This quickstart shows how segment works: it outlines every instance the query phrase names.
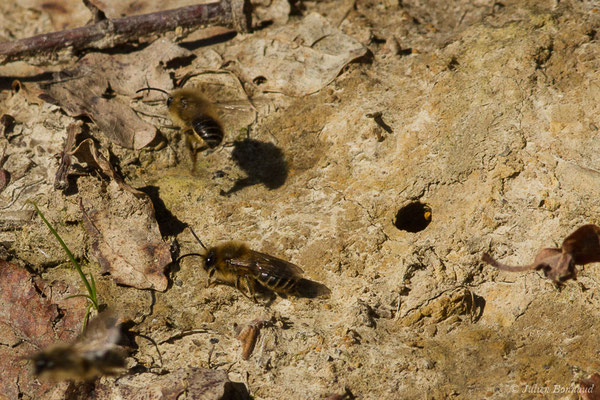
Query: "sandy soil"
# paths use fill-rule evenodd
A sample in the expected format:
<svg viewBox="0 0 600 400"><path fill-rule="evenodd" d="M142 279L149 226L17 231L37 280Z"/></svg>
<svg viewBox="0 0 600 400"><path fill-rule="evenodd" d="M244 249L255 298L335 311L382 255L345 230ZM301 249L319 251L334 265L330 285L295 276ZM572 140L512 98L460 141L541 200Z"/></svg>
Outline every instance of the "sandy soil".
<svg viewBox="0 0 600 400"><path fill-rule="evenodd" d="M227 142L238 142L198 156L195 170L180 133L169 128L164 105L127 100L158 117L144 116L170 142L163 148L126 149L114 144L89 120L89 133L106 149L128 184L151 195L162 240L178 255L203 250L184 226L188 223L208 246L231 240L246 241L251 248L300 265L306 277L330 288L330 298L279 297L255 303L231 286L206 287L207 275L199 258L189 257L167 269L168 288L161 292L119 285L91 257L90 239L82 224L81 195L93 209L107 200L107 177L92 172L76 177L74 189L64 193L52 187L68 125L74 120L58 107L10 90L13 78L34 85L45 71L66 67L3 67L0 114L11 114L17 121L12 132L0 137L1 166L12 174L10 184L0 193L1 255L50 283L58 281L84 289L59 246L25 201L35 199L77 257L91 259L85 268L96 276L100 300L130 320L132 374L118 379L106 377L82 391L116 399L118 391L156 379L193 366L227 371L230 380L243 383L255 399L317 399L349 389L359 399L423 398L577 398L578 381L600 371L599 302L600 273L595 263L580 268L578 279L558 288L538 272L512 273L499 271L479 261L485 250L508 264L528 264L540 248L557 246L576 226L599 222L600 166L599 111L600 10L590 1L460 1L447 5L429 1L294 1L289 16L259 31L207 46L186 46L198 58L191 65L164 67L175 77L210 64L211 57L233 54L255 35L275 35L287 24L301 23L311 12L319 13L345 42L323 44L322 50L358 43L367 50L314 93L293 97L284 93L302 89L281 82L282 90L262 90L260 80L240 86L236 77L253 71L196 76L187 81L223 105L232 99L243 105L219 107ZM7 40L64 27L52 10L22 3L2 6L6 24L0 38ZM267 321L251 356L243 361L238 331L256 319ZM6 398L30 398L35 389L13 388ZM84 8L72 22L76 26L86 23ZM255 102L256 114L248 104L247 93ZM60 398L64 393L45 393L46 398ZM398 212L415 202L407 215ZM177 398L197 398L186 392Z"/></svg>

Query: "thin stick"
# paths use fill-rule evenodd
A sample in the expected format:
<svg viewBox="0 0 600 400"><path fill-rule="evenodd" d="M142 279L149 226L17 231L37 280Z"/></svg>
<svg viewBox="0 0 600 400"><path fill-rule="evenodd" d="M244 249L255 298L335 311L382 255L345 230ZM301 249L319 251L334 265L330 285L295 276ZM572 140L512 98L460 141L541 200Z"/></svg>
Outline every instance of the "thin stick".
<svg viewBox="0 0 600 400"><path fill-rule="evenodd" d="M89 49L101 49L110 48L151 35L162 33L180 28L187 29L212 25L228 26L239 32L247 32L250 25L250 19L245 0L222 0L218 2L189 6L176 9L115 19L104 19L92 25L35 36L10 42L0 42L0 65L13 61L55 52L62 49L68 48L72 50Z"/></svg>

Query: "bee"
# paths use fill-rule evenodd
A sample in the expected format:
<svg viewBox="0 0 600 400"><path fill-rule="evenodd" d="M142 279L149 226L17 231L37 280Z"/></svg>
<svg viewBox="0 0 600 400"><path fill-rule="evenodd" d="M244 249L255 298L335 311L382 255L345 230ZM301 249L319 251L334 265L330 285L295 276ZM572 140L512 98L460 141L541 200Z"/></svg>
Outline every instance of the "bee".
<svg viewBox="0 0 600 400"><path fill-rule="evenodd" d="M105 314L96 318L89 323L85 333L69 344L55 344L30 357L33 362L34 372L36 376L55 381L61 380L82 381L88 381L103 375L114 375L124 370L127 353L124 348L117 344L121 339L121 326L116 324L116 318Z"/></svg>
<svg viewBox="0 0 600 400"><path fill-rule="evenodd" d="M166 103L169 115L173 123L183 130L186 135L186 140L194 155L199 151L207 147L213 149L217 147L222 141L224 136L224 132L221 124L217 118L211 102L198 93L196 89L176 89L170 93L161 89L148 87L138 90L137 92L153 90L161 92L167 95Z"/></svg>
<svg viewBox="0 0 600 400"><path fill-rule="evenodd" d="M193 253L187 254L179 258L191 255L203 257L203 266L208 275L208 287L220 284L232 285L246 296L256 302L256 289L265 288L282 296L290 295L303 296L302 288L309 286L315 289L315 293L311 293L305 297L315 297L321 295L328 294L329 290L323 285L302 278L303 270L294 264L270 255L252 250L244 243L231 241L207 249L192 230L192 234L205 250L205 254ZM242 283L245 287L246 291L242 290Z"/></svg>

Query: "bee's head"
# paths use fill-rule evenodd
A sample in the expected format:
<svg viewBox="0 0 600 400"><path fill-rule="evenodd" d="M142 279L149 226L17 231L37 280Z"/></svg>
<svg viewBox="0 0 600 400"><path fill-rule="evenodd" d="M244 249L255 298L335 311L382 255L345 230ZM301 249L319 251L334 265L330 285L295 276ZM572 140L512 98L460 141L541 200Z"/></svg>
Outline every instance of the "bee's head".
<svg viewBox="0 0 600 400"><path fill-rule="evenodd" d="M50 357L43 353L35 355L32 359L34 366L34 374L39 375L46 371L51 370L56 366L56 364L52 357Z"/></svg>
<svg viewBox="0 0 600 400"><path fill-rule="evenodd" d="M34 358L34 371L36 375L38 375L43 371L53 367L53 362L50 360L46 359L46 357L42 356Z"/></svg>
<svg viewBox="0 0 600 400"><path fill-rule="evenodd" d="M189 94L189 90L179 89L170 94L167 100L167 107L172 108L179 110L187 109L190 103L194 101Z"/></svg>
<svg viewBox="0 0 600 400"><path fill-rule="evenodd" d="M204 269L205 268L207 270L211 269L216 263L217 261L217 257L216 253L214 249L210 249L207 253L205 257Z"/></svg>

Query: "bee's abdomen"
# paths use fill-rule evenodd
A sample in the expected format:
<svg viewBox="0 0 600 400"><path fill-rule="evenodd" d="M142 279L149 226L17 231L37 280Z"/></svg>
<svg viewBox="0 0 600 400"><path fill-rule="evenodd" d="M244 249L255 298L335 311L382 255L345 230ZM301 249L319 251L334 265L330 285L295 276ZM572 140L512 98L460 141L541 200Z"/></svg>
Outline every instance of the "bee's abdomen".
<svg viewBox="0 0 600 400"><path fill-rule="evenodd" d="M202 138L207 145L211 148L218 146L221 142L224 136L223 131L219 123L209 116L207 115L202 115L192 120L192 126L195 133Z"/></svg>
<svg viewBox="0 0 600 400"><path fill-rule="evenodd" d="M287 278L279 277L271 275L264 273L260 273L256 278L259 283L269 289L278 292L289 293L295 287L299 280L299 278L293 278L295 277Z"/></svg>

